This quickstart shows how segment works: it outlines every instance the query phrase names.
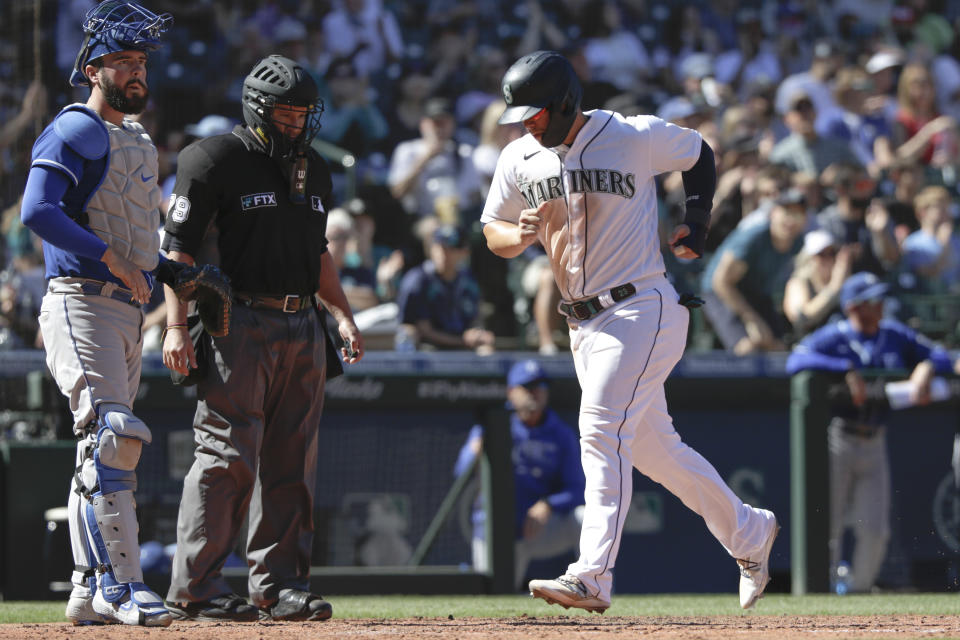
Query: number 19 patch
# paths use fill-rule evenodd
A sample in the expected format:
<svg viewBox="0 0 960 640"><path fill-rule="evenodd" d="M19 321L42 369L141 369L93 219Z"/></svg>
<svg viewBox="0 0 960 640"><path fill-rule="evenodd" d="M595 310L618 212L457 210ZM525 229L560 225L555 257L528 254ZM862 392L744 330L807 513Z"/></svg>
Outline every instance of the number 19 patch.
<svg viewBox="0 0 960 640"><path fill-rule="evenodd" d="M178 196L175 194L170 194L169 203L167 214L174 222L181 223L185 222L188 218L191 206L189 199L184 196Z"/></svg>

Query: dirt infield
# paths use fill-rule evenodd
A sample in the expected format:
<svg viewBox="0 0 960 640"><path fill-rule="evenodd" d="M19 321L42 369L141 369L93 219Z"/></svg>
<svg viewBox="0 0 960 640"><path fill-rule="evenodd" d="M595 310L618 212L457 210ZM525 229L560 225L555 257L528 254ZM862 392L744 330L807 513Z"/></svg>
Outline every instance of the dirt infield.
<svg viewBox="0 0 960 640"><path fill-rule="evenodd" d="M563 617L468 618L458 619L412 618L396 620L336 619L321 623L258 623L240 624L176 622L167 629L151 629L118 626L80 627L54 623L0 625L0 640L211 640L306 640L388 638L401 640L460 639L474 640L579 639L619 640L624 639L714 640L776 638L789 640L799 638L960 638L960 616L745 616L715 617Z"/></svg>

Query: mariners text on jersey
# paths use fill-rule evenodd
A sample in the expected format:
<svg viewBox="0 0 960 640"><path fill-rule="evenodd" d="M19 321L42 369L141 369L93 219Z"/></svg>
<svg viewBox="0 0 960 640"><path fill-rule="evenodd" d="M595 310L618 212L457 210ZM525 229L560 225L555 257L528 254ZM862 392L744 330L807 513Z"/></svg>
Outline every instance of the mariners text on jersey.
<svg viewBox="0 0 960 640"><path fill-rule="evenodd" d="M571 193L604 193L616 195L629 199L636 194L636 177L634 173L625 173L611 169L571 169L563 171L569 180ZM517 185L529 207L535 208L547 200L564 197L563 182L560 175L556 175L534 182L522 182Z"/></svg>

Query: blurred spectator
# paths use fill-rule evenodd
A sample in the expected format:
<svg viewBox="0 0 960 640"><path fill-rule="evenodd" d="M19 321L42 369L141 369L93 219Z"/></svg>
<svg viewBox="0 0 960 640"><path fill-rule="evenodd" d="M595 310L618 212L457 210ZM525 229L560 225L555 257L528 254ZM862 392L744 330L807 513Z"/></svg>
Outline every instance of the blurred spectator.
<svg viewBox="0 0 960 640"><path fill-rule="evenodd" d="M477 173L482 182L481 190L485 194L492 179L498 157L507 144L520 137L524 134L523 126L516 124L502 125L497 122L506 107L505 102L498 98L487 106L484 110L480 126L479 143L473 151L472 159Z"/></svg>
<svg viewBox="0 0 960 640"><path fill-rule="evenodd" d="M23 225L20 219L21 200L4 210L0 219L0 229L3 235L3 252L6 258L6 266L0 270L0 350L30 348L43 348L37 320L46 286L42 250L39 238Z"/></svg>
<svg viewBox="0 0 960 640"><path fill-rule="evenodd" d="M829 165L838 162L858 162L848 142L819 136L815 130L816 110L813 102L808 95L801 93L793 96L788 102L784 121L791 134L777 143L772 150L769 157L770 162L788 166L791 170L818 175Z"/></svg>
<svg viewBox="0 0 960 640"><path fill-rule="evenodd" d="M924 171L922 166L917 162L895 160L887 172L887 180L884 185L889 195L883 198L884 205L890 214L896 240L898 245L902 246L903 242L908 235L919 228L914 209L913 200L924 184Z"/></svg>
<svg viewBox="0 0 960 640"><path fill-rule="evenodd" d="M459 219L460 213L479 205L482 185L471 158L472 148L461 146L453 136L455 124L449 101L444 98L433 98L426 103L420 125L421 137L398 144L391 159L388 181L393 196L401 201L408 212L421 217L436 215L445 223L465 224L473 220Z"/></svg>
<svg viewBox="0 0 960 640"><path fill-rule="evenodd" d="M920 228L906 238L903 244L903 268L916 276L917 290L926 293L960 293L960 237L956 232L956 220L952 212L950 193L942 186L928 186L919 192L913 202Z"/></svg>
<svg viewBox="0 0 960 640"><path fill-rule="evenodd" d="M608 101L624 93L611 82L595 78L585 54L585 44L581 39L570 43L563 51L573 67L582 84L583 92L582 107L586 110L604 108ZM633 88L632 93L636 93L642 84Z"/></svg>
<svg viewBox="0 0 960 640"><path fill-rule="evenodd" d="M540 50L563 50L567 45L568 40L561 27L547 14L541 6L541 0L526 0L524 4L527 14L525 31L517 47L519 51L526 52Z"/></svg>
<svg viewBox="0 0 960 640"><path fill-rule="evenodd" d="M806 95L813 104L817 119L816 123L818 130L822 130L823 120L830 118L837 107L830 87L834 76L842 63L842 58L835 43L828 40L821 40L814 45L808 70L788 76L777 87L775 99L776 111L785 117L792 107L798 95Z"/></svg>
<svg viewBox="0 0 960 640"><path fill-rule="evenodd" d="M706 303L703 308L714 330L725 349L739 355L760 351L783 350L787 329L781 310L785 284L790 274L794 258L803 245L802 235L807 224L806 200L801 192L790 190L780 195L775 202L768 221L738 228L725 239L706 266L701 285Z"/></svg>
<svg viewBox="0 0 960 640"><path fill-rule="evenodd" d="M818 226L830 232L840 243L851 247L854 271L869 271L881 276L895 269L900 257L899 247L895 239L892 220L881 199L875 197L876 183L859 164L835 164L821 177L826 186L834 191L834 202L819 213L816 219Z"/></svg>
<svg viewBox="0 0 960 640"><path fill-rule="evenodd" d="M591 75L595 80L609 82L622 91L627 91L642 83L652 66L649 56L641 40L633 33L623 27L621 11L617 3L612 0L586 0L582 13L582 37L584 41L583 52L590 69Z"/></svg>
<svg viewBox="0 0 960 640"><path fill-rule="evenodd" d="M801 338L834 318L840 313L839 296L843 283L851 273L851 247L842 247L829 232L819 229L808 232L805 236L802 251L797 256L793 272L785 287L783 309L786 317L792 325L794 338Z"/></svg>
<svg viewBox="0 0 960 640"><path fill-rule="evenodd" d="M940 115L936 107L936 94L934 80L928 68L923 64L911 63L904 68L899 80L897 94L900 107L893 128L893 142L898 159L918 161L925 165L931 165L934 160L934 154L939 149L945 153L957 154L956 122L951 116ZM945 162L948 158L940 157L937 162Z"/></svg>
<svg viewBox="0 0 960 640"><path fill-rule="evenodd" d="M736 47L723 52L716 58L714 66L717 82L726 87L728 92L741 98L745 96L745 88L758 81L779 82L783 75L773 46L765 36L759 11L752 6L741 6L736 13Z"/></svg>
<svg viewBox="0 0 960 640"><path fill-rule="evenodd" d="M332 10L323 18L323 30L328 50L335 56L345 57L352 60L359 75L369 76L381 71L389 64L399 60L403 53L403 38L395 17L390 11L385 8L380 0L342 0L339 7Z"/></svg>
<svg viewBox="0 0 960 640"><path fill-rule="evenodd" d="M0 127L0 151L12 144L23 134L27 131L31 124L46 117L47 111L47 92L43 85L37 82L31 82L24 92L19 110L14 117L5 122Z"/></svg>
<svg viewBox="0 0 960 640"><path fill-rule="evenodd" d="M419 346L428 346L438 349L472 349L480 353L492 352L494 344L494 334L475 325L479 314L479 288L466 262L469 251L464 233L454 226L440 225L434 232L428 248L429 259L406 273L401 282L397 298L402 332L408 339L412 335Z"/></svg>
<svg viewBox="0 0 960 640"><path fill-rule="evenodd" d="M903 53L898 49L881 49L872 55L863 66L871 81L871 94L866 103L866 111L873 116L882 117L891 125L895 120L897 111L899 107L896 95L897 82L896 77L903 64Z"/></svg>
<svg viewBox="0 0 960 640"><path fill-rule="evenodd" d="M513 464L516 545L514 550L515 588L521 588L530 560L550 558L576 549L579 541L584 499L584 477L580 461L580 450L576 431L562 420L549 406L549 391L547 375L535 360L523 360L514 364L509 371L506 382L511 434L513 443L511 459ZM485 530L486 514L482 493L474 503L473 513L472 557L474 569L481 572L489 571ZM458 456L453 473L459 477L469 469L483 448L484 426L479 424L473 426Z"/></svg>
<svg viewBox="0 0 960 640"><path fill-rule="evenodd" d="M416 138L420 135L420 122L423 116L425 103L433 93L435 85L429 73L418 65L410 64L402 73L396 85L396 90L389 100L381 104L381 109L388 122L388 138L384 141L383 150L391 154L399 143Z"/></svg>
<svg viewBox="0 0 960 640"><path fill-rule="evenodd" d="M338 207L331 210L328 215L326 228L327 248L339 274L340 282L351 308L356 312L378 305L379 301L376 291L377 282L374 272L363 264L363 260L357 250L357 231L353 220L346 210Z"/></svg>
<svg viewBox="0 0 960 640"><path fill-rule="evenodd" d="M318 134L320 138L349 151L361 159L366 157L388 136L388 123L371 98L371 90L366 76L357 73L355 66L348 58L338 58L330 62L326 75L327 93L324 106L323 125Z"/></svg>
<svg viewBox="0 0 960 640"><path fill-rule="evenodd" d="M749 133L743 133L727 141L717 164L719 178L715 195L710 230L707 240L707 249L711 251L738 225L745 215L753 209L758 202L747 194L755 185L761 170L759 154L759 138Z"/></svg>
<svg viewBox="0 0 960 640"><path fill-rule="evenodd" d="M871 85L867 73L859 67L844 67L837 72L833 90L836 106L825 118L818 118L817 131L825 137L848 142L859 160L875 178L880 175L880 170L889 166L893 160L893 152L891 142L892 131L882 112L870 113L867 102Z"/></svg>

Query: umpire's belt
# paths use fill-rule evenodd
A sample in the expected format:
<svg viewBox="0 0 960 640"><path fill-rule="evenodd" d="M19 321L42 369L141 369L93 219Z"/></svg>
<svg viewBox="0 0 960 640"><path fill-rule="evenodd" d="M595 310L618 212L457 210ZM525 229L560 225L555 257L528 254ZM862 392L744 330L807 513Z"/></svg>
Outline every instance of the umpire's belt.
<svg viewBox="0 0 960 640"><path fill-rule="evenodd" d="M572 303L560 303L559 308L561 312L568 316L584 321L594 316L614 304L630 297L636 293L636 289L632 282L615 287L604 293L589 299L577 301Z"/></svg>
<svg viewBox="0 0 960 640"><path fill-rule="evenodd" d="M294 294L284 295L272 295L235 292L234 296L239 303L250 308L277 310L286 313L294 313L315 305L314 295L298 295Z"/></svg>
<svg viewBox="0 0 960 640"><path fill-rule="evenodd" d="M113 282L107 282L93 279L73 277L59 277L51 279L48 288L51 293L70 295L91 295L107 297L130 305L137 308L141 307L140 303L135 301L131 290L124 288Z"/></svg>

